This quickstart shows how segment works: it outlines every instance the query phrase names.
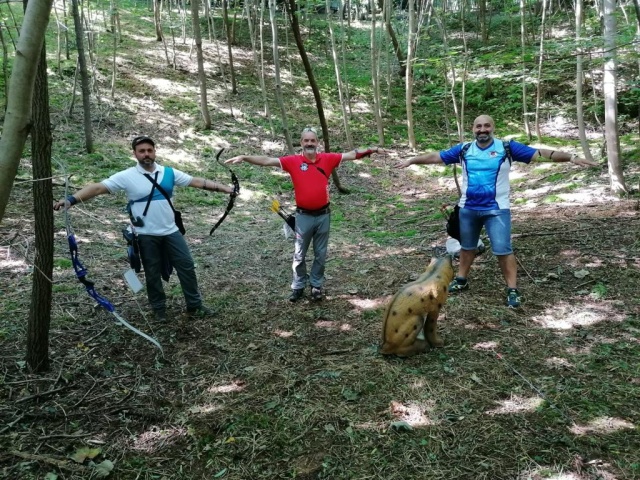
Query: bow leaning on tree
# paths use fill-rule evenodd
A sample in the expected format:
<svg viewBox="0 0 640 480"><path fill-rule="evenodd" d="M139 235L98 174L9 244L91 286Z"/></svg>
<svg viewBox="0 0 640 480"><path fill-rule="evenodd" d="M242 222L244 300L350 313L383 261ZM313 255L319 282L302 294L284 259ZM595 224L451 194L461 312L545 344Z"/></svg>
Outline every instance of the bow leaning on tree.
<svg viewBox="0 0 640 480"><path fill-rule="evenodd" d="M221 148L216 155L216 160L219 164L228 169L231 175L231 179L233 184L233 191L230 195L229 201L223 215L211 229L210 232L211 236L218 227L224 220L233 207L236 199L240 192L240 186L238 178L234 172L220 161L220 157L225 148Z"/></svg>
<svg viewBox="0 0 640 480"><path fill-rule="evenodd" d="M118 322L138 335L144 338L155 345L161 352L164 355L162 347L158 341L131 325L116 312L114 307L107 298L99 294L95 288L95 283L87 278L88 272L79 257L78 245L71 225L68 209L65 208L65 224L67 237L72 264L77 278L84 286L88 294L102 307L114 316ZM65 199L68 198L68 177L65 171Z"/></svg>

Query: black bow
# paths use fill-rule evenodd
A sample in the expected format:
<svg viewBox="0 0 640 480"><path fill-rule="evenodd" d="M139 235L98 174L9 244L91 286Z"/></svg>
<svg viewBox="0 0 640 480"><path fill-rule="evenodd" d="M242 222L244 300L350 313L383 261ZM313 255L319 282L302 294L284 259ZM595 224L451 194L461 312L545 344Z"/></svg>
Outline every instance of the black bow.
<svg viewBox="0 0 640 480"><path fill-rule="evenodd" d="M212 235L217 228L224 220L233 207L235 202L235 198L239 195L240 191L240 186L238 178L234 172L220 161L220 157L225 148L222 148L216 155L216 159L219 164L228 169L231 175L231 179L234 187L229 199L227 206L223 215L211 229L209 234Z"/></svg>

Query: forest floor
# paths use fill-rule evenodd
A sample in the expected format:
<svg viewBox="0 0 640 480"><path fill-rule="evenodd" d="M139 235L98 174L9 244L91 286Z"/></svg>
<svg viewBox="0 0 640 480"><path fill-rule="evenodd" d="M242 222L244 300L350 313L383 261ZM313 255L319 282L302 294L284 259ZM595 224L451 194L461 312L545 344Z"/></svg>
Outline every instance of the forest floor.
<svg viewBox="0 0 640 480"><path fill-rule="evenodd" d="M69 211L82 258L98 291L113 301L120 315L162 343L163 352L119 324L84 293L69 264L63 214L56 215L54 291L50 340L51 372L41 375L27 374L24 359L32 274L34 222L30 183L17 183L0 234L0 477L10 479L79 479L108 477L118 479L499 479L616 480L640 478L640 223L637 197L615 198L608 193L607 166L582 170L568 164L513 165L513 237L524 304L518 311L504 307L504 284L490 247L473 266L470 291L449 298L438 325L446 345L406 360L378 354L385 303L397 290L423 272L432 256L442 254L446 236L439 206L457 199L451 172L439 167L390 168L395 161L413 154L405 145L391 144L389 154L341 165L339 175L349 194L332 191L332 225L325 300L288 303L293 243L283 236L282 221L268 209L274 197L290 210L293 199L287 177L273 170L237 165L242 192L229 216L211 237L208 230L223 212L227 198L185 188L177 193L205 302L217 311L214 319L187 319L175 274L167 286L171 320L158 324L149 312L144 293L132 294L121 275L128 268L120 232L126 222L123 197L104 196ZM141 70L123 57L121 80L136 94L116 107L102 105L97 132L98 154L81 153L81 117L54 116L57 158L68 162L74 189L129 165L128 139L143 132L157 138L159 158L174 166L226 182L229 173L213 163L211 152L224 146L230 149L224 156L251 152L284 153L283 143L252 123L243 112L258 110L256 96L240 95L234 101L234 118L225 108L223 87L213 94L214 131L200 132L192 128L198 112L181 116L172 96L195 99L196 87L187 47L181 49L183 71L162 67L164 53L149 40L146 59L156 57L156 70ZM624 172L637 185L640 169L636 159ZM54 198L64 195L63 179L56 179ZM24 159L19 176L29 179L29 158ZM242 68L242 49L237 49L238 68Z"/></svg>

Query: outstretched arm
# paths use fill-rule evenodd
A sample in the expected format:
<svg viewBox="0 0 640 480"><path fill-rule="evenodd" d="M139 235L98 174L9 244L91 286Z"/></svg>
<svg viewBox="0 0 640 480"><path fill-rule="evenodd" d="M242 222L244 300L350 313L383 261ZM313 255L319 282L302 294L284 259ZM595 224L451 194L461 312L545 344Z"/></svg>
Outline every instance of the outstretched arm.
<svg viewBox="0 0 640 480"><path fill-rule="evenodd" d="M356 149L352 151L348 152L342 154L342 160L354 160L366 157L368 157L373 154L384 154L388 152L385 149L380 147L370 147L369 149L363 150Z"/></svg>
<svg viewBox="0 0 640 480"><path fill-rule="evenodd" d="M548 159L554 162L570 162L576 165L583 166L596 166L599 164L596 162L587 160L576 155L568 153L569 152L556 151L548 149L539 149L533 156L531 160L533 160L538 156Z"/></svg>
<svg viewBox="0 0 640 480"><path fill-rule="evenodd" d="M224 162L226 164L235 164L245 162L250 163L254 165L262 166L281 167L279 158L263 156L258 156L240 155L229 159Z"/></svg>
<svg viewBox="0 0 640 480"><path fill-rule="evenodd" d="M55 203L53 207L56 211L63 207L66 209L74 205L79 202L85 202L96 196L109 193L109 191L105 185L101 183L94 183L86 186L74 194L70 195L66 198Z"/></svg>
<svg viewBox="0 0 640 480"><path fill-rule="evenodd" d="M200 177L194 177L189 185L190 187L199 188L209 191L216 192L223 192L229 194L233 193L234 189L226 185L210 180Z"/></svg>
<svg viewBox="0 0 640 480"><path fill-rule="evenodd" d="M430 153L422 154L397 163L392 167L397 168L405 168L411 165L416 164L439 164L444 163L442 159L439 152L432 152Z"/></svg>

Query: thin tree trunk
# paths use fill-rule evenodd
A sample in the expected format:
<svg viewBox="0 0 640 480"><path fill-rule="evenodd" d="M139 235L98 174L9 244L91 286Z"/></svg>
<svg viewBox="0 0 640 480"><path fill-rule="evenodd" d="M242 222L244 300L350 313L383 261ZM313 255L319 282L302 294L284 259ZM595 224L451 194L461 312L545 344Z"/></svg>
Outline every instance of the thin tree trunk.
<svg viewBox="0 0 640 480"><path fill-rule="evenodd" d="M257 46L256 38L258 31L252 23L252 10L253 4L247 1L246 5L247 9L247 20L249 29L249 33L251 41L253 62L256 69L256 74L259 79L261 88L264 108L264 114L269 123L272 136L275 136L275 133L270 113L264 74L262 32L263 15L264 7L264 2L260 1L260 12L258 20L259 22L259 33L260 37L259 41L261 62L258 61Z"/></svg>
<svg viewBox="0 0 640 480"><path fill-rule="evenodd" d="M520 0L521 37L522 72L522 94L523 116L523 123L528 140L531 141L531 132L529 124L527 103L526 72L525 54L526 52L526 35L525 12L525 0Z"/></svg>
<svg viewBox="0 0 640 480"><path fill-rule="evenodd" d="M619 195L627 191L621 165L617 108L617 94L616 90L617 80L616 36L617 30L615 15L615 0L604 0L604 49L603 56L605 61L604 66L603 91L605 106L605 132L610 180L610 187L612 192Z"/></svg>
<svg viewBox="0 0 640 480"><path fill-rule="evenodd" d="M80 72L83 103L84 129L85 137L85 146L88 153L93 153L93 147L90 96L89 79L84 51L84 37L83 28L80 17L78 5L78 0L72 0L72 9L75 28L76 42L78 54L78 63Z"/></svg>
<svg viewBox="0 0 640 480"><path fill-rule="evenodd" d="M237 87L235 75L235 71L233 62L232 43L232 35L231 30L229 26L227 3L228 0L222 0L223 12L223 18L227 39L228 53L229 63L232 94L237 94Z"/></svg>
<svg viewBox="0 0 640 480"><path fill-rule="evenodd" d="M337 86L342 113L344 130L347 143L350 151L354 146L351 136L349 121L349 117L343 93L344 88L343 87L340 72L339 64L333 27L333 23L331 19L331 0L326 0L327 22L329 29L329 33L331 45L331 49Z"/></svg>
<svg viewBox="0 0 640 480"><path fill-rule="evenodd" d="M345 37L346 39L343 14L340 18L341 32L341 39L342 67L343 77L345 80L344 84L345 86L345 98L350 116L352 115L352 111L350 97L350 92L349 85L348 74L346 66L346 54ZM349 0L347 0L348 4Z"/></svg>
<svg viewBox="0 0 640 480"><path fill-rule="evenodd" d="M33 103L33 128L31 132L31 143L33 174L33 186L35 249L34 267L27 333L26 361L30 370L35 373L49 370L49 334L51 314L53 263L53 252L54 248L53 235L54 226L52 206L53 201L51 175L52 177L51 160L52 140L49 110L49 101L46 56L46 49L43 43L36 76Z"/></svg>
<svg viewBox="0 0 640 480"><path fill-rule="evenodd" d="M156 37L156 41L163 41L163 36L161 22L161 0L150 0L153 2L154 10L154 22Z"/></svg>
<svg viewBox="0 0 640 480"><path fill-rule="evenodd" d="M397 58L399 65L399 75L404 78L406 74L407 60L405 57L394 31L391 22L391 8L392 4L389 0L387 8L386 7L384 11L384 20L387 32L391 41L393 50Z"/></svg>
<svg viewBox="0 0 640 480"><path fill-rule="evenodd" d="M542 16L540 28L539 54L538 63L536 98L535 121L535 127L536 135L539 140L542 138L540 127L540 111L542 92L542 71L544 59L544 46L546 22L547 10L547 0L542 0Z"/></svg>
<svg viewBox="0 0 640 480"><path fill-rule="evenodd" d="M203 121L203 126L204 130L211 130L211 120L208 107L207 90L207 81L204 66L204 62L202 46L202 41L199 14L199 0L191 0L193 31L196 48L198 69L198 74L200 86L200 94L201 110Z"/></svg>
<svg viewBox="0 0 640 480"><path fill-rule="evenodd" d="M294 149L289 130L286 109L283 102L282 89L280 75L280 63L278 49L278 34L276 14L276 0L269 0L269 6L272 35L273 60L274 62L275 88L276 100L280 109L283 132L286 141L289 154L294 154Z"/></svg>
<svg viewBox="0 0 640 480"><path fill-rule="evenodd" d="M265 64L264 55L264 1L260 0L259 28L260 42L260 69L261 85L266 85L266 77L264 67ZM267 86L263 87L264 91L265 111L265 115L267 116L272 136L276 137L275 136L275 130L269 108L268 100L266 92L266 87Z"/></svg>
<svg viewBox="0 0 640 480"><path fill-rule="evenodd" d="M119 23L117 19L118 15L117 6L115 0L111 0L111 28L113 36L113 45L112 68L111 98L113 101L115 94L115 89L117 74L117 55L118 33L118 29L117 24Z"/></svg>
<svg viewBox="0 0 640 480"><path fill-rule="evenodd" d="M415 0L408 0L408 24L407 47L407 56L406 63L407 65L405 77L405 98L407 121L407 129L409 146L414 151L416 147L416 142L414 128L414 121L412 109L413 75L414 48L416 32L415 23Z"/></svg>
<svg viewBox="0 0 640 480"><path fill-rule="evenodd" d="M52 0L41 0L29 3L24 14L22 26L16 50L19 54L15 56L10 82L11 95L7 100L7 106L0 143L0 224L4 216L12 187L23 151L24 146L31 127L32 104L35 79L51 8Z"/></svg>
<svg viewBox="0 0 640 480"><path fill-rule="evenodd" d="M583 104L583 57L581 43L581 32L583 20L583 0L575 0L575 28L577 52L576 59L576 112L579 136L582 148L584 158L593 162L593 158L591 153L586 135L585 128Z"/></svg>
<svg viewBox="0 0 640 480"><path fill-rule="evenodd" d="M384 133L384 126L382 122L379 77L377 63L378 48L376 40L376 25L375 4L374 0L369 0L372 13L371 18L370 44L371 46L371 68L374 110L374 117L376 122L378 137L378 145L384 146L385 142Z"/></svg>

